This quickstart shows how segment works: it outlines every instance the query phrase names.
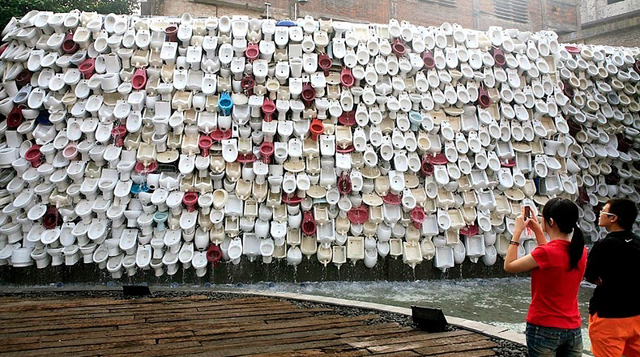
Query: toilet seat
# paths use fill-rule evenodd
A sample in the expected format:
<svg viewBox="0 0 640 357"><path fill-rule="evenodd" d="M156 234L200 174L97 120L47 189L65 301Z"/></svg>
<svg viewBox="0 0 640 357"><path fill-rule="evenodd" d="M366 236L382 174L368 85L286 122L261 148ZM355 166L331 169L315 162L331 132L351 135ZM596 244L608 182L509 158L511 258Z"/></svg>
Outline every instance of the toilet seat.
<svg viewBox="0 0 640 357"><path fill-rule="evenodd" d="M105 219L93 219L90 224L88 232L87 231L88 238L97 243L101 243L104 238L106 237L108 221Z"/></svg>
<svg viewBox="0 0 640 357"><path fill-rule="evenodd" d="M180 155L179 168L180 173L184 175L188 175L192 173L194 171L195 165L195 156L182 154Z"/></svg>
<svg viewBox="0 0 640 357"><path fill-rule="evenodd" d="M238 146L237 139L230 139L226 140L222 140L222 155L225 161L229 163L234 162L235 162L238 156Z"/></svg>

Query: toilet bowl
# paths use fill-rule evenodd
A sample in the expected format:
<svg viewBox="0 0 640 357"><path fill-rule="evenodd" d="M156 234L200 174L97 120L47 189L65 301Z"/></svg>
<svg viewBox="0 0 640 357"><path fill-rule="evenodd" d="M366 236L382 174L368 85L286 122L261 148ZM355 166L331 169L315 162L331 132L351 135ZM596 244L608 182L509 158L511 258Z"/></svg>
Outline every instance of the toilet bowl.
<svg viewBox="0 0 640 357"><path fill-rule="evenodd" d="M208 263L207 256L207 252L201 251L197 251L196 253L195 251L192 260L192 264L194 268L196 271L196 276L201 277L202 277L206 274L207 270Z"/></svg>
<svg viewBox="0 0 640 357"><path fill-rule="evenodd" d="M184 210L180 218L180 228L186 232L192 232L195 228L195 226L197 222L197 218L198 212L196 211L188 212L190 211L184 212Z"/></svg>
<svg viewBox="0 0 640 357"><path fill-rule="evenodd" d="M178 254L179 261L183 264L183 268L188 270L191 266L194 255L194 247L193 242L189 242L183 244Z"/></svg>
<svg viewBox="0 0 640 357"><path fill-rule="evenodd" d="M106 265L107 271L112 274L111 275L113 279L118 279L122 277L122 273L124 254L120 254L115 256L110 256L107 261Z"/></svg>
<svg viewBox="0 0 640 357"><path fill-rule="evenodd" d="M122 268L126 271L128 276L134 276L136 272L137 268L136 263L136 256L134 255L125 255L122 260Z"/></svg>
<svg viewBox="0 0 640 357"><path fill-rule="evenodd" d="M35 248L30 252L31 258L35 261L37 269L43 269L47 267L51 262L51 256L47 253L47 249L45 248Z"/></svg>
<svg viewBox="0 0 640 357"><path fill-rule="evenodd" d="M97 263L101 265L101 269L104 268L103 263L105 263L108 256L108 250L105 244L99 244L91 242L81 246L81 252L86 255L84 259L85 263L88 261ZM91 256L91 252L93 255ZM89 255L89 257L86 256Z"/></svg>
<svg viewBox="0 0 640 357"><path fill-rule="evenodd" d="M119 244L119 248L123 251L128 255L133 255L136 251L138 240L138 230L134 229L125 229L122 233L120 237Z"/></svg>
<svg viewBox="0 0 640 357"><path fill-rule="evenodd" d="M74 245L67 246L62 249L62 253L64 257L65 263L66 266L70 266L74 265L79 261L80 257L80 251L78 246L74 244Z"/></svg>
<svg viewBox="0 0 640 357"><path fill-rule="evenodd" d="M237 265L240 261L242 254L242 242L241 238L237 237L233 239L231 239L231 240L228 247L227 253L231 262Z"/></svg>
<svg viewBox="0 0 640 357"><path fill-rule="evenodd" d="M51 256L51 266L58 266L63 265L64 261L64 257L62 252L64 247L60 247L54 248L50 246L46 249L47 253Z"/></svg>
<svg viewBox="0 0 640 357"><path fill-rule="evenodd" d="M105 239L107 234L108 221L105 219L93 219L90 224L89 229L87 233L88 238L98 244L102 243Z"/></svg>

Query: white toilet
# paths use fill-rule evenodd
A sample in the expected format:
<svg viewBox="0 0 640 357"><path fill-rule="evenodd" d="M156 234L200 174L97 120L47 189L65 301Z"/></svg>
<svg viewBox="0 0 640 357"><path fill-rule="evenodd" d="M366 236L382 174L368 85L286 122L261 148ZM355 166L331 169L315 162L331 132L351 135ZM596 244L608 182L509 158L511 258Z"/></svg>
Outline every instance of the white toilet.
<svg viewBox="0 0 640 357"><path fill-rule="evenodd" d="M94 218L91 222L89 229L87 233L89 239L98 244L100 244L106 239L107 233L108 221L105 219L100 219Z"/></svg>
<svg viewBox="0 0 640 357"><path fill-rule="evenodd" d="M138 240L138 229L125 229L120 237L119 244L120 249L124 251L128 255L134 255L136 251Z"/></svg>
<svg viewBox="0 0 640 357"><path fill-rule="evenodd" d="M11 259L11 263L13 267L27 267L33 265L34 261L31 255L33 251L33 247L20 247L12 250Z"/></svg>
<svg viewBox="0 0 640 357"><path fill-rule="evenodd" d="M135 275L137 270L136 259L136 255L125 255L123 259L122 260L122 266L127 273L128 276L133 276Z"/></svg>
<svg viewBox="0 0 640 357"><path fill-rule="evenodd" d="M150 244L153 249L153 259L162 259L162 258L164 254L165 245L164 240L164 236L160 237L159 236L155 236L151 239Z"/></svg>
<svg viewBox="0 0 640 357"><path fill-rule="evenodd" d="M106 266L108 272L111 273L113 279L120 279L122 276L122 272L124 255L122 254L117 254L119 255L109 257L107 261Z"/></svg>
<svg viewBox="0 0 640 357"><path fill-rule="evenodd" d="M57 226L56 228L47 230L45 230L41 237L41 243L49 247L57 247L59 244L60 230Z"/></svg>
<svg viewBox="0 0 640 357"><path fill-rule="evenodd" d="M231 240L228 247L227 252L229 259L234 265L237 265L240 261L242 254L243 249L242 244L242 240L238 237L231 239Z"/></svg>
<svg viewBox="0 0 640 357"><path fill-rule="evenodd" d="M65 265L70 266L74 265L79 261L80 257L80 251L78 245L72 244L74 245L65 246L62 251L65 261Z"/></svg>
<svg viewBox="0 0 640 357"><path fill-rule="evenodd" d="M185 269L189 269L191 267L194 255L194 246L193 242L187 242L182 245L182 246L179 252L179 261L183 264L183 268Z"/></svg>
<svg viewBox="0 0 640 357"><path fill-rule="evenodd" d="M163 259L161 258L153 258L151 261L150 266L154 271L155 277L160 277L165 274L163 273L165 272L164 268Z"/></svg>
<svg viewBox="0 0 640 357"><path fill-rule="evenodd" d="M47 267L48 267L51 262L51 256L47 253L47 249L43 248L35 248L31 253L31 258L35 261L37 269L43 269Z"/></svg>
<svg viewBox="0 0 640 357"><path fill-rule="evenodd" d="M179 267L178 264L179 259L178 257L178 253L173 253L169 251L166 251L162 259L162 263L167 267L167 274L171 276L176 274Z"/></svg>
<svg viewBox="0 0 640 357"><path fill-rule="evenodd" d="M80 251L83 256L83 263L88 264L94 263L93 258L93 254L97 248L97 244L92 242L86 244L79 247Z"/></svg>
<svg viewBox="0 0 640 357"><path fill-rule="evenodd" d="M196 276L198 277L202 277L206 274L208 265L208 262L205 251L195 251L192 260L192 265L196 272Z"/></svg>
<svg viewBox="0 0 640 357"><path fill-rule="evenodd" d="M167 230L164 236L163 242L164 244L170 252L177 255L180 251L182 240L182 230ZM151 244L154 245L153 241L156 239L154 237Z"/></svg>
<svg viewBox="0 0 640 357"><path fill-rule="evenodd" d="M93 254L93 262L97 264L98 264L99 268L101 269L105 269L107 263L107 259L109 258L108 250L105 244L102 244L98 245Z"/></svg>
<svg viewBox="0 0 640 357"><path fill-rule="evenodd" d="M144 245L138 245L136 252L136 256L135 263L140 269L145 270L149 269L153 253L152 252L152 248L150 244Z"/></svg>

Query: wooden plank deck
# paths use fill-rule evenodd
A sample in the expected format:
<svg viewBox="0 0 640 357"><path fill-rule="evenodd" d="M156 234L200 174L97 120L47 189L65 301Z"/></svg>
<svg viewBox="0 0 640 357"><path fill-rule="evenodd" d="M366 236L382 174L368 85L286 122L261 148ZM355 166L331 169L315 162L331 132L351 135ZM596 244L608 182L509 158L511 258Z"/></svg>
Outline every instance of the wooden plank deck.
<svg viewBox="0 0 640 357"><path fill-rule="evenodd" d="M289 301L264 297L231 297L227 299L212 299L200 294L186 297L166 298L149 298L125 300L103 297L54 297L22 298L14 296L0 297L0 357L55 356L71 355L75 357L88 356L185 356L218 357L245 356L341 356L395 356L480 357L493 356L496 345L486 336L464 330L459 330L440 333L428 333L394 323L380 322L374 313L358 316L341 316L331 308L301 307Z"/></svg>

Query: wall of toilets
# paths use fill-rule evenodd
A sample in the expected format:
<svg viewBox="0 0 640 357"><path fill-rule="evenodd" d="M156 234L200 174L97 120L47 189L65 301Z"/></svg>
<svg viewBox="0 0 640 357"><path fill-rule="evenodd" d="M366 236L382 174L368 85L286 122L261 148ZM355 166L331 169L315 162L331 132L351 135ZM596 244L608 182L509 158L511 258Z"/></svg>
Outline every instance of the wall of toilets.
<svg viewBox="0 0 640 357"><path fill-rule="evenodd" d="M525 205L537 212L551 196L569 197L580 205L580 227L593 242L605 234L597 226L597 209L610 197L629 197L637 202L640 176L640 49L559 44L554 32L535 33L492 27L485 32L464 29L453 23L430 28L394 20L386 24L353 24L307 17L293 22L232 17L194 18L187 13L178 18L105 15L84 12L54 13L34 11L11 21L2 32L0 114L0 264L16 267L97 264L117 278L153 268L156 276L176 274L180 265L202 277L219 262L285 259L295 266L306 256L318 260L318 264L362 264L370 268L385 259L401 259L409 267L428 263L443 271L466 260L492 266L499 255L505 256L516 218ZM537 245L532 237L524 238L518 255L529 253Z"/></svg>

